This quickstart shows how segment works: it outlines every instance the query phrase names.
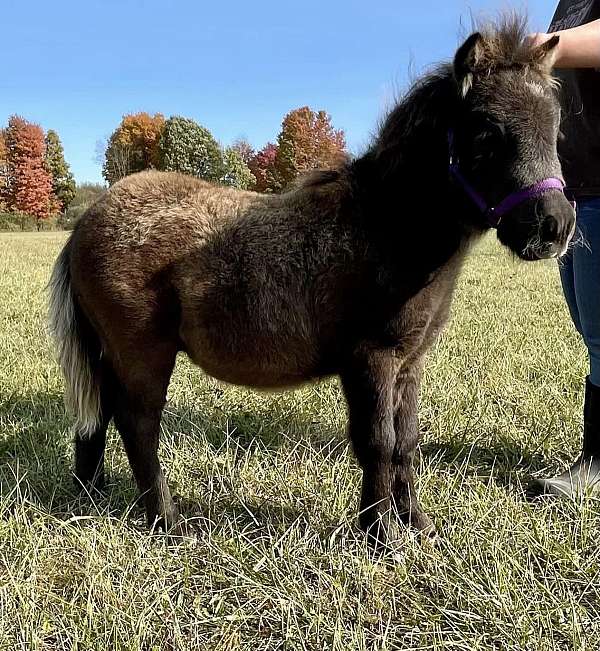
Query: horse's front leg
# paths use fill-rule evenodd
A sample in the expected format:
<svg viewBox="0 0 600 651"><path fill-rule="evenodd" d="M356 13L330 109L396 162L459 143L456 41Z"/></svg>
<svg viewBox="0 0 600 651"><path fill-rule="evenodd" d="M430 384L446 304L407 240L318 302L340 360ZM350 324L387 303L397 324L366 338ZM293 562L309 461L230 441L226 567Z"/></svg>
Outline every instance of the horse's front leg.
<svg viewBox="0 0 600 651"><path fill-rule="evenodd" d="M422 368L422 358L398 370L396 376L394 398L394 420L395 440L394 451L392 457L392 498L397 513L400 519L404 524L409 525L432 538L436 536L435 528L429 517L424 513L419 504L414 485L413 461L420 434L418 416L418 399Z"/></svg>
<svg viewBox="0 0 600 651"><path fill-rule="evenodd" d="M412 461L418 437L417 414L417 397L419 372L399 372L397 360L387 351L371 351L365 354L357 355L341 377L348 405L349 415L349 432L355 453L362 468L363 474L359 521L362 529L368 533L370 541L378 545L392 544L399 536L396 515L403 521L419 529L428 529L432 524L421 510L416 499L412 471Z"/></svg>

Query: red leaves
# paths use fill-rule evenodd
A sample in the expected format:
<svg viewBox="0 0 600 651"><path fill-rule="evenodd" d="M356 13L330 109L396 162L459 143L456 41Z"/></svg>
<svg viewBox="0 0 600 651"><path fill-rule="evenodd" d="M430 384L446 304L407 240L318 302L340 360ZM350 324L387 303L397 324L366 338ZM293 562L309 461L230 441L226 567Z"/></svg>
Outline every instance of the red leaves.
<svg viewBox="0 0 600 651"><path fill-rule="evenodd" d="M256 179L255 190L261 192L277 192L286 188L300 173L316 169L330 169L339 167L346 159L344 131L333 129L330 116L324 111L315 112L308 107L302 107L287 114L282 123L282 128L277 140L277 145L269 143L250 160L249 166Z"/></svg>
<svg viewBox="0 0 600 651"><path fill-rule="evenodd" d="M34 215L39 220L48 217L54 208L51 176L46 169L44 163L45 146L44 133L40 126L29 122L18 116L11 116L4 134L5 145L7 154L6 173L6 185L4 192L8 205L13 209Z"/></svg>
<svg viewBox="0 0 600 651"><path fill-rule="evenodd" d="M7 200L9 168L8 167L8 148L6 142L4 129L0 129L0 209L4 209Z"/></svg>
<svg viewBox="0 0 600 651"><path fill-rule="evenodd" d="M248 162L248 166L256 179L254 190L260 192L269 192L274 190L274 164L277 153L277 146L272 143L268 143L265 147L254 155Z"/></svg>

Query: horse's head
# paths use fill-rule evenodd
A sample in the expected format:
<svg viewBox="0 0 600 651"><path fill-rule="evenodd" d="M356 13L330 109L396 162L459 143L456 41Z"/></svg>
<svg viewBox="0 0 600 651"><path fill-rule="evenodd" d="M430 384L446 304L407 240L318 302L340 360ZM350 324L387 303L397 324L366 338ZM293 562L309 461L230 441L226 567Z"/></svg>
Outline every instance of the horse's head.
<svg viewBox="0 0 600 651"><path fill-rule="evenodd" d="M557 140L559 133L560 110L555 81L551 76L558 36L537 47L526 44L523 24L516 20L496 29L472 34L458 50L454 62L454 74L458 86L459 108L456 123L449 135L452 160L451 166L455 179L478 206L485 220L497 227L499 240L524 260L531 260L560 256L565 252L574 230L575 219L574 210L562 191L562 174L557 152Z"/></svg>

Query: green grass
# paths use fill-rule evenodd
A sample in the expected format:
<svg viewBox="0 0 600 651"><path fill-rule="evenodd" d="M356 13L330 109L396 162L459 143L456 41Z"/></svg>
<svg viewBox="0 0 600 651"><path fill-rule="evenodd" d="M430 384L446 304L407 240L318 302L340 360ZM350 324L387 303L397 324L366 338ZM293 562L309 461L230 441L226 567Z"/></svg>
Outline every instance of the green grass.
<svg viewBox="0 0 600 651"><path fill-rule="evenodd" d="M45 329L45 282L65 234L0 234L0 649L104 650L245 649L385 650L400 649L531 649L600 649L600 518L595 500L527 502L523 489L530 477L562 469L577 452L586 357L563 304L554 263L517 264L489 238L475 250L461 279L450 326L430 356L422 392L421 419L424 433L417 471L422 504L436 522L442 538L438 548L423 546L407 535L402 558L394 564L373 559L355 522L360 475L344 436L345 410L337 382L329 382L292 393L265 395L220 385L181 358L174 376L163 426L161 454L170 483L197 530L197 537L174 545L164 536L147 534L127 463L115 432L111 430L107 463L110 480L106 496L79 496L72 486L69 423L62 406L61 382Z"/></svg>

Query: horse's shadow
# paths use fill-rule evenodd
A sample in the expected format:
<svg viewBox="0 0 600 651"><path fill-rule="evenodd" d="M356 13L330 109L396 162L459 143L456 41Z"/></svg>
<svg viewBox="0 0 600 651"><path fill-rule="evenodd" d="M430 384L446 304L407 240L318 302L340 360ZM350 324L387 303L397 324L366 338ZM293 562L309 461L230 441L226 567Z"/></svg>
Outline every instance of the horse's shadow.
<svg viewBox="0 0 600 651"><path fill-rule="evenodd" d="M66 520L78 515L88 515L93 512L114 515L124 512L135 493L128 486L128 479L124 474L116 473L111 476L111 487L117 488L114 494L104 494L86 489L76 481L72 471L73 459L71 438L68 432L70 423L65 413L62 394L47 392L5 395L0 400L0 493L10 513L19 508L36 508L57 519Z"/></svg>
<svg viewBox="0 0 600 651"><path fill-rule="evenodd" d="M133 514L135 524L142 523L142 509L132 475L124 457L113 463L117 457L124 454L119 436L113 426L109 428L107 444L106 485L101 492L81 486L73 475L73 453L69 418L66 414L61 394L41 392L3 396L0 400L0 490L8 515L20 506L32 506L57 519L67 520L79 515L109 515L114 518ZM162 419L162 429L176 448L185 439L197 439L199 444L218 450L231 443L251 454L256 450L275 452L292 433L326 458L335 458L346 453L348 443L337 429L314 418L306 418L299 414L290 414L275 400L269 408L273 421L279 423L280 427L265 427L264 413L253 413L242 405L226 413L216 404L199 408L190 403L184 405L168 404ZM302 516L301 512L275 502L240 503L233 499L220 501L218 506L233 519L274 523L293 522ZM202 517L214 510L210 500L194 501L178 495L177 502L185 518Z"/></svg>
<svg viewBox="0 0 600 651"><path fill-rule="evenodd" d="M20 504L31 504L55 518L66 520L76 515L107 515L121 517L133 514L135 523L142 523L136 487L126 464L108 465L108 484L102 493L90 493L77 486L72 471L72 448L68 432L69 420L65 414L61 394L41 393L7 396L0 400L0 490L9 513ZM201 438L203 444L219 448L233 437L237 445L251 453L253 446L259 445L262 452L277 449L292 432L326 459L349 454L346 438L340 427L325 423L318 413L311 417L300 414L291 414L276 401L268 407L271 418L282 425L279 430L264 426L265 413L254 413L246 408L232 409L227 413L211 407L198 410L193 404L167 406L162 428L172 435L174 444L183 436ZM548 463L542 455L519 447L509 438L496 438L490 446L468 441L468 432L455 443L426 442L420 445L421 462L434 462L441 470L464 468L466 472L514 490ZM245 525L252 524L265 529L289 526L303 517L302 509L293 508L276 500L241 504L234 498L211 504L209 496L201 501L188 500L183 495L178 502L185 517L202 518L218 509L221 517ZM120 442L113 429L108 444L112 454Z"/></svg>

